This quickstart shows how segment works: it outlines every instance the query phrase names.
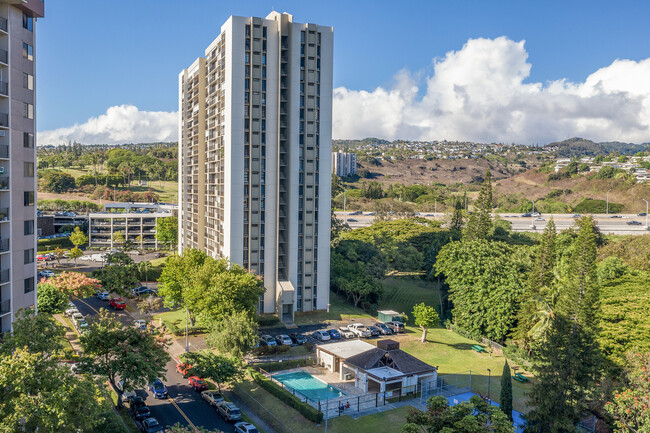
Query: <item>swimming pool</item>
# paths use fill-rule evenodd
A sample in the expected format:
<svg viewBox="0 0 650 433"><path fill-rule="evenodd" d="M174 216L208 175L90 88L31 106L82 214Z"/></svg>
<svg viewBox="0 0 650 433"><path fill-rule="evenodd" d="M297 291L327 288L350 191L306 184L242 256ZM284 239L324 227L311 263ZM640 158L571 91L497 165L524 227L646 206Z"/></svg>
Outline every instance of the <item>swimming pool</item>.
<svg viewBox="0 0 650 433"><path fill-rule="evenodd" d="M314 377L309 373L302 371L298 371L296 372L277 374L272 376L274 379L280 382L286 387L294 390L298 393L313 400L325 400L339 397L345 395L345 393L330 385Z"/></svg>

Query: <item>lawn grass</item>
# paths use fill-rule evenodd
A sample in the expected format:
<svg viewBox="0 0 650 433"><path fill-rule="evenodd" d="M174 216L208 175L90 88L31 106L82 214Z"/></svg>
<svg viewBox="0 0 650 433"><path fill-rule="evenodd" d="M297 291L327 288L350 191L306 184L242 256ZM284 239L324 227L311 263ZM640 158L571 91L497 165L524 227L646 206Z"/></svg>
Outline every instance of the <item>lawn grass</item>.
<svg viewBox="0 0 650 433"><path fill-rule="evenodd" d="M325 431L325 421L318 426L305 418L296 411L254 383L251 379L247 379L233 387L233 392L253 410L268 424L279 432L292 431L298 433L316 433ZM405 422L410 407L403 407L362 417L355 420L347 415L328 420L328 432L337 433L345 433L349 432L360 433L398 433Z"/></svg>
<svg viewBox="0 0 650 433"><path fill-rule="evenodd" d="M173 329L170 324L175 326L180 331L184 332L186 325L186 312L183 308L153 315L152 320L162 320L170 332ZM190 321L189 328L190 335L202 334L205 330L203 322L198 317L195 322L195 325L192 329Z"/></svg>
<svg viewBox="0 0 650 433"><path fill-rule="evenodd" d="M502 354L476 353L471 347L477 343L454 332L443 328L430 329L427 336L427 343L423 344L419 341L421 334L419 328L407 327L407 335L398 338L401 349L423 361L438 368L439 376L454 373L461 373L458 377L459 384L469 383L469 371L471 371L471 385L474 391L487 396L488 378L490 376L490 396L494 401L499 401L501 375L506 358ZM531 391L531 384L522 384L513 380L513 408L523 413L525 408L525 393ZM489 375L487 369L492 370ZM514 362L510 361L511 367Z"/></svg>
<svg viewBox="0 0 650 433"><path fill-rule="evenodd" d="M410 318L414 305L423 302L427 305L436 307L439 311L439 293L437 281L431 281L422 279L416 276L391 276L380 280L384 290L384 294L379 302L378 309L391 309L409 316L409 323L414 319Z"/></svg>
<svg viewBox="0 0 650 433"><path fill-rule="evenodd" d="M328 312L321 310L309 312L296 312L294 320L297 325L304 325L313 324L331 321L342 321L359 318L370 318L371 316L360 309L347 302L343 297L333 292L330 292L330 312Z"/></svg>

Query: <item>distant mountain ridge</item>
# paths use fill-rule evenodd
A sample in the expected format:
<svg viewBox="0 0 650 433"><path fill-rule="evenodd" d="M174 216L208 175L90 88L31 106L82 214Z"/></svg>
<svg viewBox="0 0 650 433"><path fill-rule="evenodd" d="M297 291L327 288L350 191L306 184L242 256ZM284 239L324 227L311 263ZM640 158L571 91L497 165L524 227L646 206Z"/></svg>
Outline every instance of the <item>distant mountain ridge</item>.
<svg viewBox="0 0 650 433"><path fill-rule="evenodd" d="M566 140L547 144L544 148L557 147L557 152L559 157L569 158L581 156L590 156L607 155L613 152L617 152L622 155L630 155L650 149L650 143L634 144L636 143L610 142L603 142L599 143L586 139L578 137L574 137Z"/></svg>

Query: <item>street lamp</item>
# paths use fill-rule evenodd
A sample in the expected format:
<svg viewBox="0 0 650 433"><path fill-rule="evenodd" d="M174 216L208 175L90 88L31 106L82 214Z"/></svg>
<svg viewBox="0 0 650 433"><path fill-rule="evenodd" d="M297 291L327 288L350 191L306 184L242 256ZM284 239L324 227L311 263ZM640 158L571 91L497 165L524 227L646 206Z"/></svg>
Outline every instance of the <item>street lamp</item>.
<svg viewBox="0 0 650 433"><path fill-rule="evenodd" d="M648 204L648 200L642 199L646 204L646 213L645 217L646 221L645 222L645 227L647 231L649 229L648 224L648 212L649 208Z"/></svg>
<svg viewBox="0 0 650 433"><path fill-rule="evenodd" d="M490 392L491 374L491 369L488 368L487 370L488 372L488 384L487 393L488 401L490 401Z"/></svg>

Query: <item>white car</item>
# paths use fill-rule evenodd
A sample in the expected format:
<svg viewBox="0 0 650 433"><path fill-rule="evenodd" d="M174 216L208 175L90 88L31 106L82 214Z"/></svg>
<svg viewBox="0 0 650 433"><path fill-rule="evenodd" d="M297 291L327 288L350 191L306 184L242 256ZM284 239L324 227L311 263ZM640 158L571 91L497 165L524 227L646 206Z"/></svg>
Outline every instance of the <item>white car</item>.
<svg viewBox="0 0 650 433"><path fill-rule="evenodd" d="M137 329L145 330L147 329L147 325L146 320L142 319L137 319L135 320L134 321L134 327Z"/></svg>
<svg viewBox="0 0 650 433"><path fill-rule="evenodd" d="M76 313L79 313L79 311L76 306L72 306L65 310L64 314L69 317Z"/></svg>
<svg viewBox="0 0 650 433"><path fill-rule="evenodd" d="M291 346L293 343L291 339L288 335L283 334L275 337L275 339L278 345L286 345Z"/></svg>
<svg viewBox="0 0 650 433"><path fill-rule="evenodd" d="M103 291L105 292L101 292L97 293L97 298L101 300L108 300L110 295L109 292Z"/></svg>
<svg viewBox="0 0 650 433"><path fill-rule="evenodd" d="M354 336L361 337L369 337L371 336L371 332L361 323L356 323L348 326L348 329L356 335Z"/></svg>
<svg viewBox="0 0 650 433"><path fill-rule="evenodd" d="M90 255L86 255L79 257L79 260L85 261L89 261L93 259L92 258Z"/></svg>
<svg viewBox="0 0 650 433"><path fill-rule="evenodd" d="M340 328L339 326L339 331L342 337L346 339L350 339L355 337L355 334L346 327L342 326Z"/></svg>
<svg viewBox="0 0 650 433"><path fill-rule="evenodd" d="M71 317L72 322L76 325L78 321L84 320L84 317L79 311L72 313L70 317Z"/></svg>
<svg viewBox="0 0 650 433"><path fill-rule="evenodd" d="M237 422L239 423L235 423L234 427L235 433L259 433L259 430L252 424L245 422Z"/></svg>
<svg viewBox="0 0 650 433"><path fill-rule="evenodd" d="M208 402L211 406L216 406L216 405L224 400L223 396L217 391L202 391L201 394L202 398Z"/></svg>
<svg viewBox="0 0 650 433"><path fill-rule="evenodd" d="M319 330L312 333L312 337L318 340L323 341L329 341L331 338L330 334L327 331Z"/></svg>
<svg viewBox="0 0 650 433"><path fill-rule="evenodd" d="M43 270L38 273L38 276L48 278L56 276L54 275L56 274L52 271L48 270Z"/></svg>

